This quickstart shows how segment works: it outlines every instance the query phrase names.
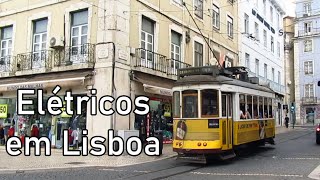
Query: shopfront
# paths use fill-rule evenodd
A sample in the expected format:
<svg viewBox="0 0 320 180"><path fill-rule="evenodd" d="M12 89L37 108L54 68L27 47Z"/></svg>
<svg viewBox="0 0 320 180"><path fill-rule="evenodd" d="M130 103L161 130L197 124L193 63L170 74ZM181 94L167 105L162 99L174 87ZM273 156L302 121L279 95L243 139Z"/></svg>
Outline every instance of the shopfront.
<svg viewBox="0 0 320 180"><path fill-rule="evenodd" d="M143 76L139 73L136 77L137 81L134 82L134 89L136 93L135 95L138 96L142 95L149 97L149 101L150 113L144 116L135 115L134 129L140 131L140 138L143 140L151 136L154 136L155 131L161 130L163 133L163 141L166 145L172 143L173 129L172 106L172 92L171 88L174 81L167 80L163 80L159 78L154 77L150 78L150 75Z"/></svg>
<svg viewBox="0 0 320 180"><path fill-rule="evenodd" d="M81 115L67 115L64 108L62 108L63 113L58 116L54 116L50 115L47 109L47 101L50 96L52 96L52 90L57 85L61 86L62 88L58 94L64 100L64 95L66 90L71 90L74 100L72 103L71 108L75 109L77 103L77 97L80 96L87 95L86 85L87 81L85 77L87 73L69 73L65 72L58 75L49 75L35 76L29 79L29 82L24 82L25 78L12 78L8 80L3 80L3 82L0 86L0 92L2 96L0 99L0 123L9 128L13 126L15 130L15 136L21 137L22 136L30 136L33 125L36 125L39 130L39 136L43 137L47 137L51 140L52 146L58 147L62 147L63 130L71 127L72 130L79 130L86 129L87 117L87 107L86 102L82 102L82 111ZM17 115L17 96L16 98L17 90L22 88L37 89L42 89L44 93L43 96L43 100L42 104L38 104L38 101L36 95L32 96L24 96L24 99L34 100L32 105L24 105L23 110L34 110L35 114L33 115ZM45 112L45 115L40 115L37 110L40 105ZM57 78L53 81L49 79L54 78L52 77Z"/></svg>

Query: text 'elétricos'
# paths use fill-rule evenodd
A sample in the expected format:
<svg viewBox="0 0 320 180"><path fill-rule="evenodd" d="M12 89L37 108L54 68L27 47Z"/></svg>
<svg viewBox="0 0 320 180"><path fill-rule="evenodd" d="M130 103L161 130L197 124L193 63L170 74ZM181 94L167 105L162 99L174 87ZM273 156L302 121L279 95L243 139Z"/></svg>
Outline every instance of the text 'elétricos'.
<svg viewBox="0 0 320 180"><path fill-rule="evenodd" d="M84 96L76 96L77 103L74 111L72 108L72 101L75 101L71 91L66 91L63 99L57 95L62 88L58 85L52 90L52 96L50 96L46 102L46 108L49 114L56 116L63 113L62 108L65 108L65 113L69 115L73 115L76 110L75 114L79 115L83 114L82 109L82 102L90 103L91 115L97 115L97 111L106 116L112 115L116 112L120 115L124 116L129 115L132 111L134 102L135 107L134 113L138 115L147 115L149 112L149 98L144 96L139 96L135 98L133 103L130 97L124 95L119 97L115 98L111 96L103 96L98 100L96 95L98 90L94 89L90 89L91 96L84 95ZM38 106L37 113L40 115L45 115L46 113L41 105L43 102L43 90L41 89L36 90L32 89L18 89L17 92L17 115L34 115L35 111L31 109L25 109L23 105L33 105L34 103L33 99L24 98L25 95L36 95L37 97ZM115 101L115 109L111 108L107 109L106 106L107 102L113 104ZM125 108L123 108L123 103L125 103Z"/></svg>

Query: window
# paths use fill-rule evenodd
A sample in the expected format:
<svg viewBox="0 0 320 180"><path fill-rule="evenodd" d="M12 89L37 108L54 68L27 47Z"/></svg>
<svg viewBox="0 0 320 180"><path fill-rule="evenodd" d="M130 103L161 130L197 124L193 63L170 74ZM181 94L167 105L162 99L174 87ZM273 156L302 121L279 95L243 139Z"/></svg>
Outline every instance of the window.
<svg viewBox="0 0 320 180"><path fill-rule="evenodd" d="M268 78L267 65L268 64L264 64L264 76L266 80Z"/></svg>
<svg viewBox="0 0 320 180"><path fill-rule="evenodd" d="M304 30L306 34L310 34L312 30L312 22L306 22L308 23L304 23Z"/></svg>
<svg viewBox="0 0 320 180"><path fill-rule="evenodd" d="M203 19L203 0L194 0L195 6L195 14L198 18Z"/></svg>
<svg viewBox="0 0 320 180"><path fill-rule="evenodd" d="M258 97L257 96L253 96L253 119L259 119L258 108Z"/></svg>
<svg viewBox="0 0 320 180"><path fill-rule="evenodd" d="M277 42L277 49L278 57L282 56L281 55L280 42Z"/></svg>
<svg viewBox="0 0 320 180"><path fill-rule="evenodd" d="M182 105L183 118L198 118L198 91L194 90L191 90L187 91L183 91L183 96L182 103L183 107Z"/></svg>
<svg viewBox="0 0 320 180"><path fill-rule="evenodd" d="M256 76L259 76L259 61L257 58L255 61L255 68Z"/></svg>
<svg viewBox="0 0 320 180"><path fill-rule="evenodd" d="M253 112L252 114L253 110L253 105L252 103L253 99L251 95L247 95L246 97L247 101L245 102L247 102L246 107L246 118L248 119L252 119Z"/></svg>
<svg viewBox="0 0 320 180"><path fill-rule="evenodd" d="M220 27L220 12L219 8L215 5L213 3L213 27L217 28L218 30Z"/></svg>
<svg viewBox="0 0 320 180"><path fill-rule="evenodd" d="M246 119L246 99L244 94L240 94L239 97L239 106L240 104L239 109L240 107L239 111L240 109L239 113L240 111L240 117L238 118L242 119Z"/></svg>
<svg viewBox="0 0 320 180"><path fill-rule="evenodd" d="M263 13L266 18L266 0L263 0Z"/></svg>
<svg viewBox="0 0 320 180"><path fill-rule="evenodd" d="M7 69L7 64L8 66L10 62L10 58L12 51L11 53L12 47L12 40L13 26L7 26L9 27L5 27L1 28L1 44L0 49L1 47L0 56L0 71L6 71Z"/></svg>
<svg viewBox="0 0 320 180"><path fill-rule="evenodd" d="M195 55L194 59L195 63L194 66L203 66L203 45L195 41L194 44L195 42L194 57Z"/></svg>
<svg viewBox="0 0 320 180"><path fill-rule="evenodd" d="M264 98L264 114L263 118L268 118L268 98Z"/></svg>
<svg viewBox="0 0 320 180"><path fill-rule="evenodd" d="M269 108L268 118L274 118L273 110L272 106L273 108L272 103L272 99L270 98L268 98L268 107L269 105L268 110Z"/></svg>
<svg viewBox="0 0 320 180"><path fill-rule="evenodd" d="M150 20L150 19L143 16L142 19L141 41L141 48L144 49L141 53L141 63L147 67L151 67L153 66L153 62L154 42L154 25L155 25L154 21Z"/></svg>
<svg viewBox="0 0 320 180"><path fill-rule="evenodd" d="M311 52L312 50L312 40L305 40L304 43L304 52Z"/></svg>
<svg viewBox="0 0 320 180"><path fill-rule="evenodd" d="M304 69L305 75L313 75L313 61L308 61L304 62Z"/></svg>
<svg viewBox="0 0 320 180"><path fill-rule="evenodd" d="M181 55L181 34L178 33L174 31L171 31L171 63L171 67L172 69L175 73L176 74L177 69L181 68L180 67Z"/></svg>
<svg viewBox="0 0 320 180"><path fill-rule="evenodd" d="M271 36L271 52L275 53L274 52L274 38L275 37Z"/></svg>
<svg viewBox="0 0 320 180"><path fill-rule="evenodd" d="M256 40L259 40L259 27L258 23L255 22L255 36Z"/></svg>
<svg viewBox="0 0 320 180"><path fill-rule="evenodd" d="M173 117L176 118L180 118L180 92L176 91L173 93Z"/></svg>
<svg viewBox="0 0 320 180"><path fill-rule="evenodd" d="M277 14L277 28L279 31L280 27L280 16L278 12Z"/></svg>
<svg viewBox="0 0 320 180"><path fill-rule="evenodd" d="M219 94L217 90L209 89L207 90L202 90L201 93L201 113L202 117L210 117L208 116L214 117L218 117L219 115L219 105L218 107L219 97L218 99Z"/></svg>
<svg viewBox="0 0 320 180"><path fill-rule="evenodd" d="M281 84L281 74L279 70L278 73L278 83Z"/></svg>
<svg viewBox="0 0 320 180"><path fill-rule="evenodd" d="M314 85L312 84L306 84L305 87L305 97L314 97Z"/></svg>
<svg viewBox="0 0 320 180"><path fill-rule="evenodd" d="M32 50L33 54L32 61L33 59L32 66L33 68L37 68L44 67L45 63L46 53L43 51L46 49L47 39L47 26L48 20L46 19L40 19L42 20L37 20L33 22L33 48Z"/></svg>
<svg viewBox="0 0 320 180"><path fill-rule="evenodd" d="M229 37L232 38L233 38L233 20L228 14L227 19L227 32Z"/></svg>
<svg viewBox="0 0 320 180"><path fill-rule="evenodd" d="M304 3L304 10L305 14L311 13L311 3L310 2L308 3Z"/></svg>
<svg viewBox="0 0 320 180"><path fill-rule="evenodd" d="M267 34L266 30L263 30L264 46L267 47Z"/></svg>
<svg viewBox="0 0 320 180"><path fill-rule="evenodd" d="M250 55L247 53L245 53L245 66L250 69Z"/></svg>
<svg viewBox="0 0 320 180"><path fill-rule="evenodd" d="M273 18L274 20L273 13L273 9L270 5L270 20L272 24L273 22Z"/></svg>
<svg viewBox="0 0 320 180"><path fill-rule="evenodd" d="M275 72L273 67L272 69L272 80L274 83L275 79Z"/></svg>
<svg viewBox="0 0 320 180"><path fill-rule="evenodd" d="M263 97L259 97L259 118L263 118L264 111L263 106L264 105L263 102Z"/></svg>
<svg viewBox="0 0 320 180"><path fill-rule="evenodd" d="M247 34L249 34L249 17L245 12L244 17L244 32Z"/></svg>
<svg viewBox="0 0 320 180"><path fill-rule="evenodd" d="M75 12L71 14L71 26L72 24L71 31L71 41L72 51L72 55L75 55L82 54L82 49L85 48L85 44L87 44L88 28L88 10L83 10L81 11ZM78 63L81 58L74 58L73 61Z"/></svg>

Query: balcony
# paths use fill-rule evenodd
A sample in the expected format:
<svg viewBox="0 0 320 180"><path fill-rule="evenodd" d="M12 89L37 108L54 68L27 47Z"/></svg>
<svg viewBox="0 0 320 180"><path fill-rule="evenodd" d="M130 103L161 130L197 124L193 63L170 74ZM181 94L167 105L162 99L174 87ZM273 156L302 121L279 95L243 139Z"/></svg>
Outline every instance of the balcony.
<svg viewBox="0 0 320 180"><path fill-rule="evenodd" d="M167 59L167 57L163 55L144 49L140 48L137 48L135 54L136 56L134 64L134 68L139 71L151 74L168 78L172 79L176 79L177 77L177 70L180 68L190 67L191 65L188 64L177 60L171 59Z"/></svg>
<svg viewBox="0 0 320 180"><path fill-rule="evenodd" d="M302 97L302 100L301 101L303 105L310 105L317 104L317 97Z"/></svg>
<svg viewBox="0 0 320 180"><path fill-rule="evenodd" d="M45 72L51 69L52 67L53 51L51 50L44 50L40 51L27 53L17 55L17 70L16 75L27 74L31 74Z"/></svg>
<svg viewBox="0 0 320 180"><path fill-rule="evenodd" d="M14 68L15 58L16 60L15 56L2 56L4 57L0 57L0 77L2 77L14 75L14 70L15 70Z"/></svg>
<svg viewBox="0 0 320 180"><path fill-rule="evenodd" d="M299 30L298 33L298 37L309 36L320 35L320 28L312 28L310 32L309 32L305 30Z"/></svg>
<svg viewBox="0 0 320 180"><path fill-rule="evenodd" d="M66 47L63 49L54 51L54 71L59 71L77 69L89 68L93 68L93 67L95 60L95 46L96 45L87 43L79 46L74 46Z"/></svg>

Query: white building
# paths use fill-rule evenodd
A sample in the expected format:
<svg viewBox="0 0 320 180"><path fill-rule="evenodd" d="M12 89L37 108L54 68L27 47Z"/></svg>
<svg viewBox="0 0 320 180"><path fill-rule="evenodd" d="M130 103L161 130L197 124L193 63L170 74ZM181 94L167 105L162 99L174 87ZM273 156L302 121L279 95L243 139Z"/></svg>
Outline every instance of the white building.
<svg viewBox="0 0 320 180"><path fill-rule="evenodd" d="M282 107L284 103L285 88L284 83L284 50L283 21L283 17L285 14L283 7L278 0L254 0L254 4L252 1L242 1L238 3L239 13L239 25L238 29L241 34L239 37L239 65L244 66L248 68L250 77L259 77L259 83L268 86L278 94L277 99L274 103L274 106L277 106L275 114L277 125L282 125L283 114Z"/></svg>

